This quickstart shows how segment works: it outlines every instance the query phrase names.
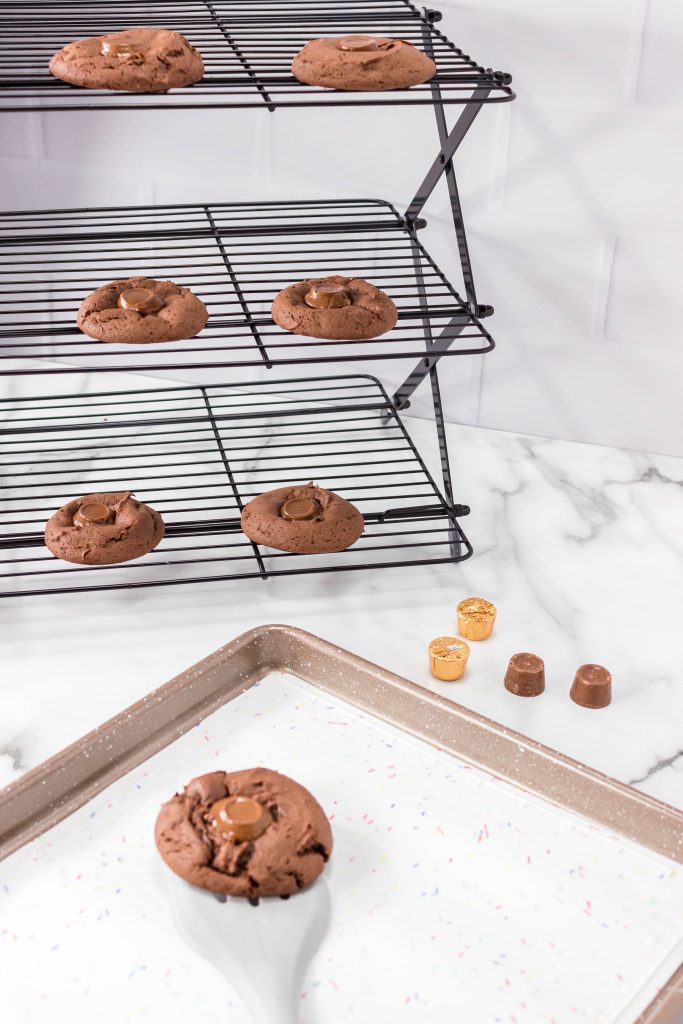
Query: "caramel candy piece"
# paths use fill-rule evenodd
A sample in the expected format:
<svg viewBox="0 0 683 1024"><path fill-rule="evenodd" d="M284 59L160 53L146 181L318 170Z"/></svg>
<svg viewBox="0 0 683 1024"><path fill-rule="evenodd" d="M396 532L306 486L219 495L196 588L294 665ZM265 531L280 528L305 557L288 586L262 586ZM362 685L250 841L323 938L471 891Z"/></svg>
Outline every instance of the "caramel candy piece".
<svg viewBox="0 0 683 1024"><path fill-rule="evenodd" d="M473 597L461 601L457 607L458 628L460 633L468 640L481 641L489 638L492 632L496 614L496 607L490 602L478 597Z"/></svg>
<svg viewBox="0 0 683 1024"><path fill-rule="evenodd" d="M139 313L144 316L158 311L165 305L164 301L150 289L144 288L132 288L123 291L119 297L117 304L119 308L132 310Z"/></svg>
<svg viewBox="0 0 683 1024"><path fill-rule="evenodd" d="M110 524L115 520L115 510L106 505L98 503L84 504L76 511L73 517L73 524L80 527L96 525L98 526Z"/></svg>
<svg viewBox="0 0 683 1024"><path fill-rule="evenodd" d="M355 36L345 37L339 41L339 48L344 51L351 52L369 52L378 51L380 47L376 40L370 36L359 35Z"/></svg>
<svg viewBox="0 0 683 1024"><path fill-rule="evenodd" d="M334 284L321 284L311 288L304 297L305 303L312 308L341 308L352 304L351 299L346 290L342 285Z"/></svg>
<svg viewBox="0 0 683 1024"><path fill-rule="evenodd" d="M216 829L220 832L230 834L237 842L252 840L261 835L271 823L273 819L269 811L256 800L246 797L237 796L222 799L214 803L209 811L209 815Z"/></svg>
<svg viewBox="0 0 683 1024"><path fill-rule="evenodd" d="M570 692L571 699L577 704L586 708L597 709L608 706L611 702L612 693L611 689L612 679L611 674L605 667L595 664L584 664L577 669Z"/></svg>
<svg viewBox="0 0 683 1024"><path fill-rule="evenodd" d="M323 509L319 502L315 499L303 497L292 497L285 500L280 510L280 516L287 521L309 521L317 519L322 513Z"/></svg>
<svg viewBox="0 0 683 1024"><path fill-rule="evenodd" d="M127 59L133 56L142 56L142 51L139 47L127 42L122 42L112 41L105 39L101 45L101 52L103 56L117 57L121 59Z"/></svg>
<svg viewBox="0 0 683 1024"><path fill-rule="evenodd" d="M544 662L540 657L532 653L516 653L510 659L504 681L505 688L513 694L524 697L532 697L541 694L545 688Z"/></svg>
<svg viewBox="0 0 683 1024"><path fill-rule="evenodd" d="M469 645L462 640L455 637L444 636L432 640L429 645L429 665L431 674L442 681L457 681L464 675L470 651Z"/></svg>

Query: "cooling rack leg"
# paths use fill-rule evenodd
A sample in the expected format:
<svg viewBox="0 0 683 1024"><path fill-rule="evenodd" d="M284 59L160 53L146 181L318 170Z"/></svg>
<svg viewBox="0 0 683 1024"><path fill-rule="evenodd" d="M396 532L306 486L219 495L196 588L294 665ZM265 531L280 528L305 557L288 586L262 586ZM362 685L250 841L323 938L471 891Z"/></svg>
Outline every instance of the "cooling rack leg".
<svg viewBox="0 0 683 1024"><path fill-rule="evenodd" d="M458 187L452 162L449 160L444 170L449 193L451 211L457 242L467 303L471 313L477 317L483 314L477 301L475 286ZM445 115L442 106L435 106L434 110L439 128L439 135L446 131Z"/></svg>
<svg viewBox="0 0 683 1024"><path fill-rule="evenodd" d="M488 316L494 311L489 307L479 306L477 301L472 269L459 194L453 162L453 157L479 112L491 89L474 89L471 99L449 134L439 82L435 80L430 85L441 150L405 213L405 219L409 226L413 225L442 175L446 177L466 296L470 312L475 316ZM433 38L431 29L425 23L422 33L425 52L434 57ZM440 19L438 12L424 8L424 19L430 24Z"/></svg>
<svg viewBox="0 0 683 1024"><path fill-rule="evenodd" d="M437 435L443 481L444 493L450 508L455 512L453 486L443 412L437 366L435 364L430 371L430 377ZM449 542L451 553L454 558L459 558L462 552L460 537L452 526L449 530Z"/></svg>
<svg viewBox="0 0 683 1024"><path fill-rule="evenodd" d="M443 107L435 101L435 110L441 145L441 149L406 210L404 216L407 223L411 226L422 210L442 176L446 174L450 190L455 183L455 174L452 161L454 155L483 105L484 100L490 94L490 89L479 88L474 90L471 101L465 108L450 133L448 133ZM431 91L440 93L438 86L433 86ZM457 209L461 204L457 200ZM457 187L455 193L457 198Z"/></svg>
<svg viewBox="0 0 683 1024"><path fill-rule="evenodd" d="M449 507L454 512L454 497L437 366L441 354L461 332L468 321L466 314L453 319L435 340L432 330L420 251L415 235L410 231L412 254L418 295L426 341L430 351L436 354L421 361L399 391L394 397L395 408L405 407L406 399L400 395L409 387L412 391L428 373L430 378L443 482L444 496ZM452 556L458 559L461 554L461 539L454 527L449 532L449 544Z"/></svg>
<svg viewBox="0 0 683 1024"><path fill-rule="evenodd" d="M430 342L430 354L420 360L391 398L396 409L400 411L408 408L410 404L410 398L420 384L437 364L441 357L462 332L469 322L469 317L463 313L453 317L439 335L435 338L431 338L429 328L424 328Z"/></svg>

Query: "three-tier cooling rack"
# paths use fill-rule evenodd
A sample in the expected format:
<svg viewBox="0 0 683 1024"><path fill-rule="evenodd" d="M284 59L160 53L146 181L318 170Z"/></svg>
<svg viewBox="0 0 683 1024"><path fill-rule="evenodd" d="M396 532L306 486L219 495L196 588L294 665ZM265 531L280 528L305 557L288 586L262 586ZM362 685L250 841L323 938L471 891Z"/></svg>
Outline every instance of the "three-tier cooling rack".
<svg viewBox="0 0 683 1024"><path fill-rule="evenodd" d="M491 352L495 343L483 323L494 310L477 298L453 158L482 107L513 100L510 75L482 67L439 32L440 13L397 0L110 0L95 4L90 0L0 2L0 115L3 132L20 113L117 110L124 119L141 110L260 108L277 115L279 108L317 107L431 106L436 121L438 150L405 211L381 199L225 202L172 205L32 210L0 213L0 375L42 377L28 397L4 397L0 403L3 480L0 501L0 591L6 596L110 589L459 561L473 552L459 521L470 509L455 501L437 367L442 358ZM135 27L165 27L183 34L203 55L204 80L164 95L138 95L78 89L49 76L49 56L74 39ZM80 333L74 320L80 300L102 282L137 274L178 281L200 295L210 311L209 324L196 339L158 346L102 345ZM62 503L85 492L128 488L161 512L168 530L161 546L140 560L118 566L73 566L53 558L43 545L44 522ZM240 532L240 510L253 496L275 486L314 480L357 504L367 522L364 537L346 552L308 557L260 549ZM372 342L323 342L282 332L270 319L270 301L281 288L303 278L336 273L367 278L387 292L399 307L397 328ZM293 56L311 38L353 34L380 35L407 39L435 59L438 74L426 85L383 93L343 93L300 84L290 71ZM441 178L446 181L464 287L460 295L420 241L425 206ZM136 389L69 393L69 374L205 370L212 383ZM419 386L430 387L440 456L440 480L429 471L400 416ZM381 360L406 360L405 381L391 395L361 364ZM247 367L268 370L256 380L238 380ZM227 383L213 383L222 370Z"/></svg>

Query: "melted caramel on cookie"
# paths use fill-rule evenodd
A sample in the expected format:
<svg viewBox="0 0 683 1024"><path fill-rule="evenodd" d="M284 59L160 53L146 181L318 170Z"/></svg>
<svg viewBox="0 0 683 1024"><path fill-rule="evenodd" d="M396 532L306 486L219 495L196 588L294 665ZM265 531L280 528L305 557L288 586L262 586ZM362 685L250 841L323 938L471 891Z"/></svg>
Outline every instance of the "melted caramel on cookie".
<svg viewBox="0 0 683 1024"><path fill-rule="evenodd" d="M76 526L98 526L110 524L115 520L115 510L106 505L101 503L89 503L81 506L76 512L73 517L73 524Z"/></svg>
<svg viewBox="0 0 683 1024"><path fill-rule="evenodd" d="M130 59L132 57L143 57L143 50L139 46L128 42L120 42L104 39L101 45L101 52L103 56L116 57L122 60Z"/></svg>
<svg viewBox="0 0 683 1024"><path fill-rule="evenodd" d="M135 311L144 316L157 312L165 305L164 301L150 289L146 288L131 288L125 290L120 294L117 305L121 308Z"/></svg>
<svg viewBox="0 0 683 1024"><path fill-rule="evenodd" d="M256 800L246 797L236 796L224 798L214 803L209 810L209 816L215 828L220 832L229 834L237 841L253 840L262 834L271 823L273 819L269 811Z"/></svg>
<svg viewBox="0 0 683 1024"><path fill-rule="evenodd" d="M322 507L318 501L312 498L302 497L290 497L285 500L280 510L280 516L287 521L310 521L319 517L322 513Z"/></svg>
<svg viewBox="0 0 683 1024"><path fill-rule="evenodd" d="M380 47L377 41L371 36L358 35L356 36L345 37L339 41L339 48L344 51L351 52L371 52L378 51Z"/></svg>
<svg viewBox="0 0 683 1024"><path fill-rule="evenodd" d="M312 286L303 299L309 307L316 308L341 308L352 304L351 298L346 290L342 285L334 284L321 284Z"/></svg>

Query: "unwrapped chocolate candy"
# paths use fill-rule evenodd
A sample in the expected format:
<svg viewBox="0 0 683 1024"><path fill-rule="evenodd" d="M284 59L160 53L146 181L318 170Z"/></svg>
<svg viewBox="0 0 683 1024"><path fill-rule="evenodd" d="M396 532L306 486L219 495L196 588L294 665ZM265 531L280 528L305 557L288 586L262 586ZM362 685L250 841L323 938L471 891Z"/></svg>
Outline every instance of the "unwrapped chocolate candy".
<svg viewBox="0 0 683 1024"><path fill-rule="evenodd" d="M540 657L532 653L522 652L513 655L510 659L504 681L505 688L510 692L518 696L531 697L541 694L545 688L544 662Z"/></svg>
<svg viewBox="0 0 683 1024"><path fill-rule="evenodd" d="M611 702L612 693L611 688L612 679L610 671L602 666L594 664L584 664L577 669L570 692L571 699L576 703L586 708L597 709L608 706Z"/></svg>

